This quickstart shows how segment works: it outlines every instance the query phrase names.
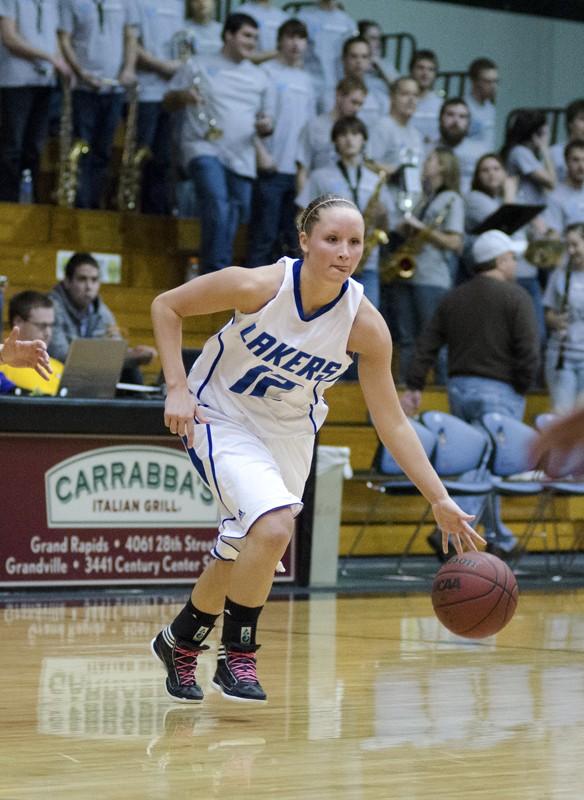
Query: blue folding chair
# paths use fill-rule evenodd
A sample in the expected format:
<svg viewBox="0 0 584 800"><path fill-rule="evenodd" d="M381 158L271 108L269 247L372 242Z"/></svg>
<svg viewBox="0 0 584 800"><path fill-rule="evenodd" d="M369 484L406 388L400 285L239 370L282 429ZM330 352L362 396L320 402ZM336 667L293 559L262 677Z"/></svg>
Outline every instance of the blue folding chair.
<svg viewBox="0 0 584 800"><path fill-rule="evenodd" d="M514 568L525 552L538 524L543 521L547 501L544 490L543 474L535 469L530 456L530 448L537 434L535 430L526 424L514 418L494 412L483 415L481 422L491 438L493 449L489 468L495 479L493 486L494 493L501 497L538 497L535 510L527 523L524 531L520 538L516 556L511 563ZM549 572L549 548L545 527L541 534L544 544L546 571Z"/></svg>
<svg viewBox="0 0 584 800"><path fill-rule="evenodd" d="M347 561L354 553L357 547L363 538L383 496L411 496L419 494L417 487L406 477L402 470L386 447L380 441L373 460L372 471L366 484L367 488L376 493L373 501L369 506L366 517L351 545L344 559L343 573L347 574L346 565ZM436 444L436 437L429 429L416 420L410 419L410 423L416 433L427 456L431 460ZM421 517L417 521L412 541L425 523L430 511L431 506L427 505Z"/></svg>
<svg viewBox="0 0 584 800"><path fill-rule="evenodd" d="M563 480L550 480L544 482L545 496L548 501L551 512L549 518L553 526L555 546L560 573L567 572L573 564L584 543L584 526L575 526L571 547L565 552L560 546L560 522L555 501L557 498L584 497L584 482L568 477ZM534 423L537 430L541 431L558 419L558 415L551 412L544 412L535 417Z"/></svg>

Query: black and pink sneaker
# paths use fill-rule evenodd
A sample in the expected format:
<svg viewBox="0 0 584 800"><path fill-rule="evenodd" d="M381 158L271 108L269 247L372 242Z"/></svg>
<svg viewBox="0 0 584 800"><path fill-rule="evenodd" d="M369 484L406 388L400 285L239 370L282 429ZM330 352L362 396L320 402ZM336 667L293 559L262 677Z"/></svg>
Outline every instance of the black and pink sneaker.
<svg viewBox="0 0 584 800"><path fill-rule="evenodd" d="M204 697L203 691L196 681L196 671L198 655L204 650L209 648L205 645L195 645L187 640L175 639L169 627L165 627L151 642L151 648L153 653L164 665L167 671L166 688L167 694L174 700L186 703L201 703Z"/></svg>
<svg viewBox="0 0 584 800"><path fill-rule="evenodd" d="M256 650L251 651L236 645L228 645L220 644L218 652L217 668L211 685L226 698L238 701L263 703L267 701L267 697L257 678L256 669Z"/></svg>

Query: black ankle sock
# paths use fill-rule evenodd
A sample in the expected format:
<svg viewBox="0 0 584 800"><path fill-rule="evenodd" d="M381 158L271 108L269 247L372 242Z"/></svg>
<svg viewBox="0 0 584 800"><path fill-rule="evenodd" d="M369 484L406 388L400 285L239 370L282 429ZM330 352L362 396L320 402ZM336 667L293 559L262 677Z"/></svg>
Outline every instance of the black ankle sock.
<svg viewBox="0 0 584 800"><path fill-rule="evenodd" d="M226 598L224 611L222 641L225 646L230 644L255 650L257 646L256 643L256 634L258 618L264 606L253 608L237 604L228 598Z"/></svg>
<svg viewBox="0 0 584 800"><path fill-rule="evenodd" d="M176 638L194 642L198 644L202 643L211 631L214 626L216 620L219 615L210 614L199 611L193 604L190 597L185 606L170 625L171 632Z"/></svg>

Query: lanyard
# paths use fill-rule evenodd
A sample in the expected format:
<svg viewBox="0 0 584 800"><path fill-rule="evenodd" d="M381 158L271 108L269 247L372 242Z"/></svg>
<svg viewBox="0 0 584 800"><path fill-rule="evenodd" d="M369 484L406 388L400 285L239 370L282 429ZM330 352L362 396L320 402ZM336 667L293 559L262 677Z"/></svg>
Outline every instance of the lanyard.
<svg viewBox="0 0 584 800"><path fill-rule="evenodd" d="M100 33L104 32L105 13L104 10L104 0L93 0L95 6L97 10L99 23Z"/></svg>
<svg viewBox="0 0 584 800"><path fill-rule="evenodd" d="M359 208L359 199L358 194L361 177L361 164L357 165L356 176L356 180L355 184L352 184L348 171L344 163L338 160L337 165L343 176L350 190L354 204Z"/></svg>
<svg viewBox="0 0 584 800"><path fill-rule="evenodd" d="M33 0L36 8L36 27L37 33L41 34L43 26L43 0Z"/></svg>

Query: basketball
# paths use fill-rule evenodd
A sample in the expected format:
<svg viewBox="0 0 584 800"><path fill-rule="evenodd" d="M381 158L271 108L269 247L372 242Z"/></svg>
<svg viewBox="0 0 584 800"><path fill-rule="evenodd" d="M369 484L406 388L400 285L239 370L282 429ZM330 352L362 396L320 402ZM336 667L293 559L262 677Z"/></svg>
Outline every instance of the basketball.
<svg viewBox="0 0 584 800"><path fill-rule="evenodd" d="M497 633L504 628L514 615L518 600L518 590L516 581L512 571L502 560L488 553L470 551L460 555L456 555L443 565L434 578L432 589L432 602L435 613L440 621L449 631L463 637L475 639L487 637Z"/></svg>

